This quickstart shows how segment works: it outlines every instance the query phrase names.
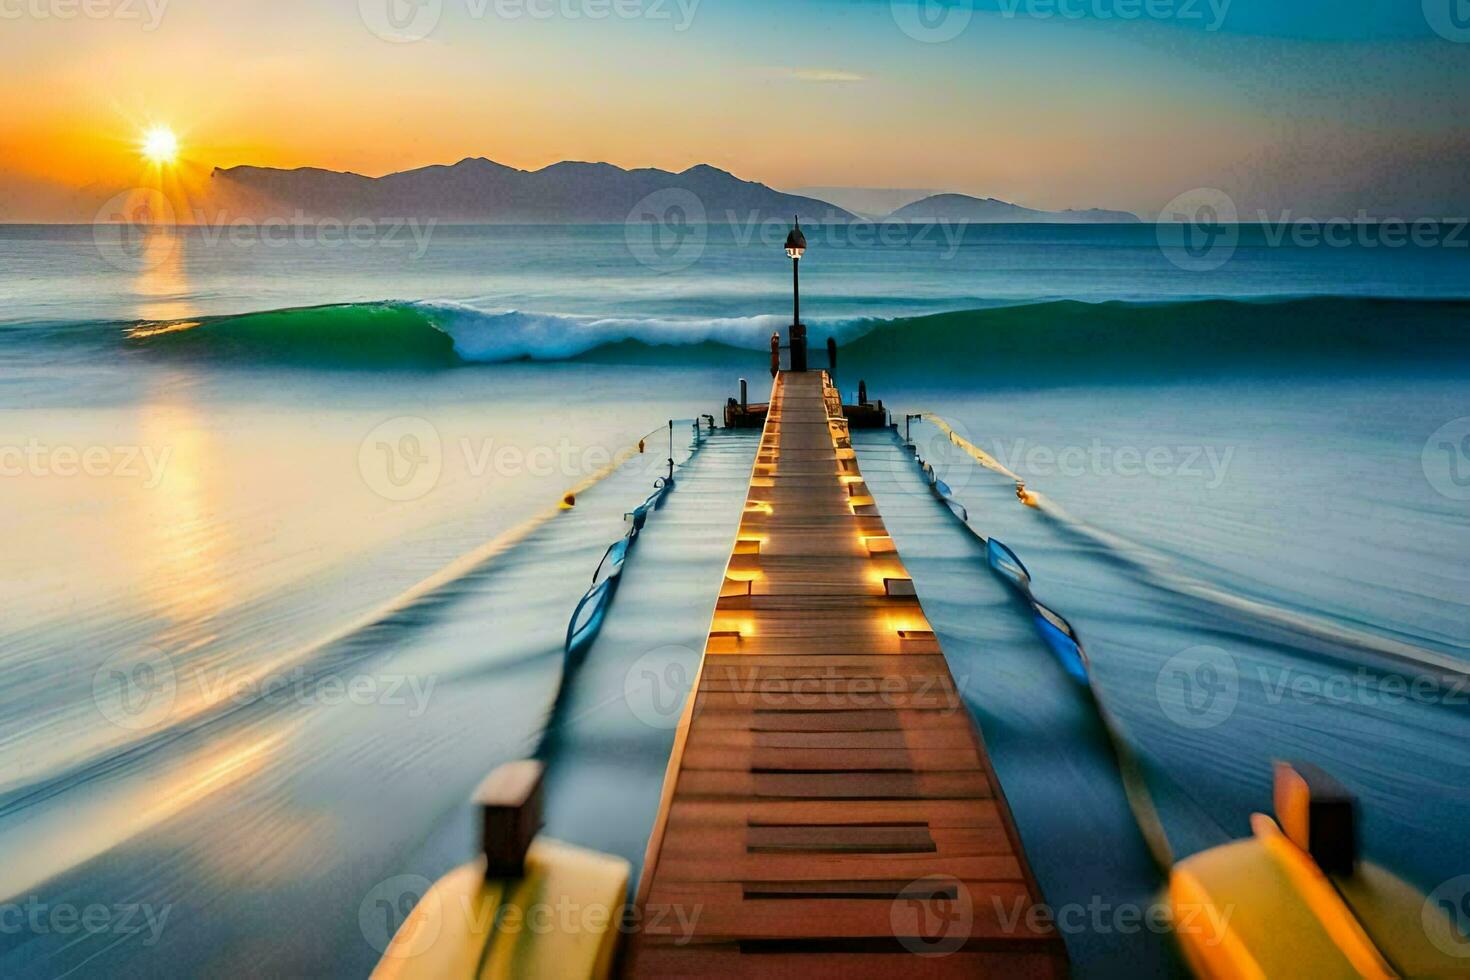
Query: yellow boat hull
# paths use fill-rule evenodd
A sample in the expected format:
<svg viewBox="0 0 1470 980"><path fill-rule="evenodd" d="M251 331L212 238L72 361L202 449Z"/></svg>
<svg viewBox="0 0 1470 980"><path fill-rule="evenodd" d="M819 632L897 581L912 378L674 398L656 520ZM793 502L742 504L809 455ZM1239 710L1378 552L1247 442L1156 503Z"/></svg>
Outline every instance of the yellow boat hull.
<svg viewBox="0 0 1470 980"><path fill-rule="evenodd" d="M376 980L444 980L451 977L491 980L532 977L590 978L600 980L611 976L617 952L622 911L626 905L630 868L627 861L539 837L527 852L524 878L485 881L483 859L460 867L437 882L400 927L372 976Z"/></svg>
<svg viewBox="0 0 1470 980"><path fill-rule="evenodd" d="M1254 835L1192 856L1173 867L1169 890L1176 934L1187 961L1197 976L1214 980L1260 980L1281 977L1315 980L1409 977L1470 977L1470 959L1454 956L1431 940L1432 926L1441 925L1447 936L1455 930L1451 922L1426 924L1425 917L1443 917L1416 889L1379 867L1363 861L1351 875L1327 875L1264 814L1252 816Z"/></svg>

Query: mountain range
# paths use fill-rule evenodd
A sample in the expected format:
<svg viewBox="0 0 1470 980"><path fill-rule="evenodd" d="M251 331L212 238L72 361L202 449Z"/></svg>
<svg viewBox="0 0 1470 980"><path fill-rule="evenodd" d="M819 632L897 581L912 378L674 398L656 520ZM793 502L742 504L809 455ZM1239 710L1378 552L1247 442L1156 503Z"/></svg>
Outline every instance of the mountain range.
<svg viewBox="0 0 1470 980"><path fill-rule="evenodd" d="M815 197L785 193L702 163L679 173L650 168L628 170L605 163L562 162L534 171L515 169L484 158L469 158L452 165L435 165L376 178L315 168L283 169L247 166L214 169L205 198L216 215L253 220L340 219L413 219L460 223L624 223L640 208L650 211L651 219L743 223L786 221L798 214L809 223L844 223L862 219L853 212ZM1033 222L1137 222L1132 213L1100 210L1047 212L998 201L955 194L936 194L898 208L887 216L896 221Z"/></svg>
<svg viewBox="0 0 1470 980"><path fill-rule="evenodd" d="M1041 211L994 199L947 193L935 195L899 208L887 216L892 220L912 222L940 221L963 221L971 223L1139 223L1138 216L1130 212L1099 209L1052 211Z"/></svg>
<svg viewBox="0 0 1470 980"><path fill-rule="evenodd" d="M449 166L431 166L376 178L311 168L288 170L245 166L215 170L211 176L211 205L247 216L304 214L309 217L405 219L495 223L623 223L641 206L657 210L661 219L670 208L680 207L688 223L788 220L798 213L813 221L847 222L855 219L850 212L816 199L780 192L704 164L677 173L656 169L627 170L605 163L561 162L536 171L519 170L482 158L470 158Z"/></svg>
<svg viewBox="0 0 1470 980"><path fill-rule="evenodd" d="M836 205L866 219L879 220L901 207L940 193L937 189L864 187L842 186L805 186L784 189L789 193L810 197Z"/></svg>

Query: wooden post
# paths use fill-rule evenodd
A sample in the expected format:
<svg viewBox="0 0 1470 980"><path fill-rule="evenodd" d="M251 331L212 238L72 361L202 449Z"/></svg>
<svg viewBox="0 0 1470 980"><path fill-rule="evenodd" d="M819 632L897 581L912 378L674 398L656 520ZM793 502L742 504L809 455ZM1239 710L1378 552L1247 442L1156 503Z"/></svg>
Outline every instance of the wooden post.
<svg viewBox="0 0 1470 980"><path fill-rule="evenodd" d="M486 879L517 878L524 875L526 853L543 824L542 815L544 765L536 760L523 760L503 765L490 774L476 791L473 800L480 812L482 828L482 847L486 861Z"/></svg>
<svg viewBox="0 0 1470 980"><path fill-rule="evenodd" d="M911 422L916 419L923 419L923 414L905 414L905 447L913 450L914 446L911 435Z"/></svg>
<svg viewBox="0 0 1470 980"><path fill-rule="evenodd" d="M1357 856L1356 801L1349 791L1326 772L1315 765L1299 762L1278 762L1275 767L1274 806L1283 833L1298 847L1310 854L1320 868L1329 874L1353 874Z"/></svg>
<svg viewBox="0 0 1470 980"><path fill-rule="evenodd" d="M797 326L801 325L799 289L799 260L793 257L793 284L794 304L793 325Z"/></svg>

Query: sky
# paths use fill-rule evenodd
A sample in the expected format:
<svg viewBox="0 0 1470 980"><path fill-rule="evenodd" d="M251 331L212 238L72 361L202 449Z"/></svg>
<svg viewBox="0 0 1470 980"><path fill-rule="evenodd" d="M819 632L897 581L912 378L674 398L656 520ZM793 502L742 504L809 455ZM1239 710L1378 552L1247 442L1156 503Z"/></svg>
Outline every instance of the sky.
<svg viewBox="0 0 1470 980"><path fill-rule="evenodd" d="M1153 216L1178 194L1202 187L1222 188L1246 211L1291 209L1296 215L1453 218L1469 213L1470 0L552 0L0 0L0 221L90 220L89 204L147 177L136 143L149 125L172 126L183 145L180 175L202 181L215 165L314 166L374 175L477 156L531 170L568 158L679 170L704 162L774 186L923 187L1000 198L1039 208L1106 207Z"/></svg>

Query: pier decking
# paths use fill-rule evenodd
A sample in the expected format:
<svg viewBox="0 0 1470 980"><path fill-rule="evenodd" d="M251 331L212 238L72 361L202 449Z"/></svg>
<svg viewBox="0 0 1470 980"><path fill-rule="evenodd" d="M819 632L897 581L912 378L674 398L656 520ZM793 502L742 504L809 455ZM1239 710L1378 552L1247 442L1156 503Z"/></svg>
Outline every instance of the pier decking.
<svg viewBox="0 0 1470 980"><path fill-rule="evenodd" d="M678 735L638 897L639 924L627 963L634 976L779 975L805 978L894 975L1044 977L1066 975L1066 953L1058 935L1031 911L1041 901L998 784L909 578L864 483L842 419L841 402L822 372L782 373L776 378L743 518L694 690Z"/></svg>

